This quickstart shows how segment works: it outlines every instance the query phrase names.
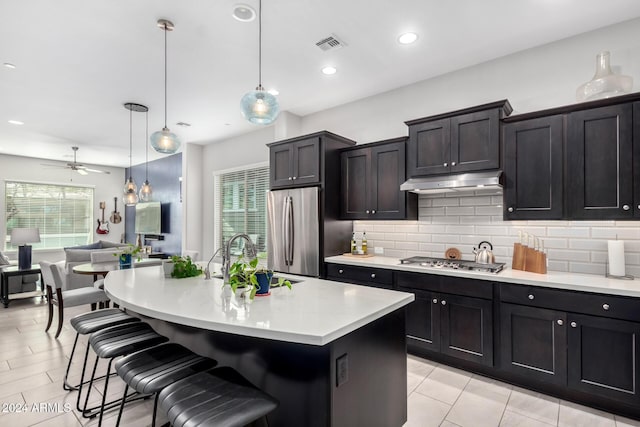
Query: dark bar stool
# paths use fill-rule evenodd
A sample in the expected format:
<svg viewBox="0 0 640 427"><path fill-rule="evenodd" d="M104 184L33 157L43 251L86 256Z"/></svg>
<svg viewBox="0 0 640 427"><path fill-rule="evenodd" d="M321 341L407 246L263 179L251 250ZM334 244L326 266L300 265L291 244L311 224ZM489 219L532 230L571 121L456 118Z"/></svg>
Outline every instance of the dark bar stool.
<svg viewBox="0 0 640 427"><path fill-rule="evenodd" d="M76 335L63 382L63 389L68 391L73 390L81 390L83 384L89 350L89 344L86 349L80 383L74 387L68 384L68 376L78 341L80 335L85 335L90 334L108 327L140 321L137 317L132 316L118 309L100 309L102 310L93 311L75 316L70 321L71 326L76 330ZM79 408L79 398L76 406Z"/></svg>
<svg viewBox="0 0 640 427"><path fill-rule="evenodd" d="M106 404L106 399L111 368L114 358L126 355L161 344L169 340L167 338L158 334L147 324L143 322L135 322L137 323L126 324L110 327L99 331L92 334L89 339L89 344L97 355L94 364L83 408L81 410L83 417L88 418L92 418L96 416L95 409L100 409L98 426L101 426L104 411L112 408L120 404L119 399ZM100 358L109 359L105 380L102 402L99 407L87 408L92 386L95 379L95 375L98 363Z"/></svg>
<svg viewBox="0 0 640 427"><path fill-rule="evenodd" d="M278 406L277 400L255 387L231 367L223 367L204 372L198 373L167 386L159 394L159 406L167 415L170 422L173 427L244 426L265 416Z"/></svg>
<svg viewBox="0 0 640 427"><path fill-rule="evenodd" d="M181 345L170 343L154 347L131 354L120 359L115 364L115 370L127 385L124 391L116 424L119 425L126 400L128 388L132 388L138 393L147 395L155 394L152 423L155 427L158 398L158 392L167 386L177 381L199 372L211 369L218 364L215 360L197 355Z"/></svg>

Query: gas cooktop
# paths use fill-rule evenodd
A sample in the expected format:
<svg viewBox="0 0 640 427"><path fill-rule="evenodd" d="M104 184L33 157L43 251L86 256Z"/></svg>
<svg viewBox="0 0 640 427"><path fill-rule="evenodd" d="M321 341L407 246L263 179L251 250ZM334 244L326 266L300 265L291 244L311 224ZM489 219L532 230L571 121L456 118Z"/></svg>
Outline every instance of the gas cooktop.
<svg viewBox="0 0 640 427"><path fill-rule="evenodd" d="M500 272L506 263L481 264L471 261L437 258L415 256L409 258L401 259L401 263L411 265L433 268L439 268L449 270L461 270L485 272L493 273L495 274Z"/></svg>

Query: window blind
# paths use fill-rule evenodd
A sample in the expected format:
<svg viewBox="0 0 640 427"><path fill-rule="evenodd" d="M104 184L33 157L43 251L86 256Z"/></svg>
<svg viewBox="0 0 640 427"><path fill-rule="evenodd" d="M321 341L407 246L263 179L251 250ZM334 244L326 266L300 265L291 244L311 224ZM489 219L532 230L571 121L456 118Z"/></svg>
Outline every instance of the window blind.
<svg viewBox="0 0 640 427"><path fill-rule="evenodd" d="M267 241L267 201L266 197L269 186L269 166L251 168L223 172L215 176L214 188L215 194L215 208L216 216L215 233L217 247L222 247L223 243L227 241L236 233L247 233L256 245L260 253L266 251ZM241 255L245 242L239 238L231 249L233 255Z"/></svg>
<svg viewBox="0 0 640 427"><path fill-rule="evenodd" d="M94 189L90 187L85 187L12 181L5 181L6 236L5 249L16 249L10 242L11 230L16 227L39 228L41 242L32 245L36 248L58 248L86 244L91 242L93 234L92 208L94 195Z"/></svg>

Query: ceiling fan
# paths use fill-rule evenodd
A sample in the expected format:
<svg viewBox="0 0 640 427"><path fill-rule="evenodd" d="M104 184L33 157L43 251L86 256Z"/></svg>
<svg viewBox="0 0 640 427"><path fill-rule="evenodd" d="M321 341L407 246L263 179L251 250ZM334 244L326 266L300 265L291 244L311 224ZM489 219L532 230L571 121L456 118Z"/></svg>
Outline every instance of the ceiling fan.
<svg viewBox="0 0 640 427"><path fill-rule="evenodd" d="M65 164L65 166L49 164L41 164L44 166L62 168L66 168L75 171L81 175L88 175L89 172L95 173L110 174L110 172L102 170L94 169L89 168L77 162L76 158L77 152L79 148L77 146L73 146L72 149L74 153L73 156L73 162Z"/></svg>

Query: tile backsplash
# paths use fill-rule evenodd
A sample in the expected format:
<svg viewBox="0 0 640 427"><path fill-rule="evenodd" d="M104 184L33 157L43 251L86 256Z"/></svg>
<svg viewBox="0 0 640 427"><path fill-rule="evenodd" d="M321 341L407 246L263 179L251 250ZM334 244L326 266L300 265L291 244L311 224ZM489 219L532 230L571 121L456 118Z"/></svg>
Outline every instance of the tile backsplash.
<svg viewBox="0 0 640 427"><path fill-rule="evenodd" d="M505 262L510 268L514 242L518 239L518 230L532 234L542 239L547 250L550 270L581 273L604 274L607 260L607 240L618 238L625 241L626 273L640 277L640 221L502 221L502 192L494 190L480 190L469 192L419 196L419 217L417 221L354 221L354 230L358 239L365 230L371 253L375 247L383 248L384 255L401 258L415 255L443 257L446 249L453 246L461 250L464 259L473 260L472 248L485 239L492 243L497 262Z"/></svg>

